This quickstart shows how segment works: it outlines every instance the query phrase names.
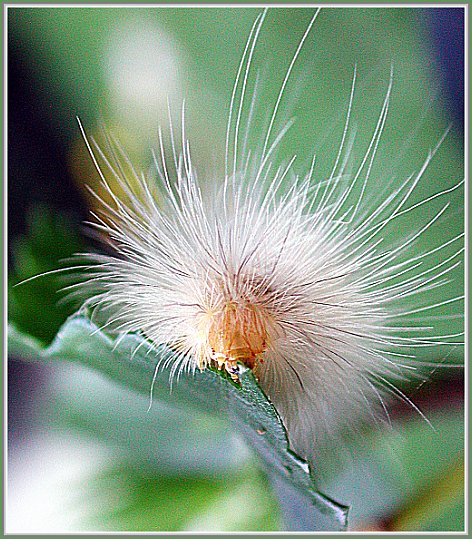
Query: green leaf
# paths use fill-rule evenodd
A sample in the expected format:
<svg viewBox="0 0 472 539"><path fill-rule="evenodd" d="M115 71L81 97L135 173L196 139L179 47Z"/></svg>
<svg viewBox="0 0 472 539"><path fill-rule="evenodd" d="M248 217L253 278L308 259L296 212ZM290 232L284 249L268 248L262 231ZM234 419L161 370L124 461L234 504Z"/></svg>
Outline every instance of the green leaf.
<svg viewBox="0 0 472 539"><path fill-rule="evenodd" d="M328 490L353 507L350 513L350 525L357 530L365 529L366 525L382 526L387 531L450 531L464 529L464 480L462 467L464 444L464 418L462 408L450 406L444 403L440 409L425 411L430 424L418 415L408 416L394 422L392 430L373 430L349 445L352 462L328 480Z"/></svg>
<svg viewBox="0 0 472 539"><path fill-rule="evenodd" d="M225 419L161 401L154 401L149 409L149 397L118 385L99 373L83 367L66 369L60 378L60 383L55 385L53 398L49 398L43 411L48 419L54 418L53 428L63 428L90 437L126 453L134 465L149 469L155 474L185 476L227 475L239 470L253 459L250 451L229 423Z"/></svg>
<svg viewBox="0 0 472 539"><path fill-rule="evenodd" d="M77 227L67 216L54 213L52 209L43 204L32 208L28 215L28 230L24 236L14 238L11 243L12 255L12 267L8 277L8 303L9 319L25 332L46 342L50 342L62 324L77 308L72 301L59 303L61 297L57 292L65 285L64 274L54 273L65 265L60 262L70 258L75 253L84 251L84 243L78 234ZM16 287L15 285L32 277L35 278Z"/></svg>
<svg viewBox="0 0 472 539"><path fill-rule="evenodd" d="M462 454L445 470L431 479L429 484L419 492L406 504L398 510L392 519L390 528L397 531L419 530L424 531L464 531L464 458Z"/></svg>
<svg viewBox="0 0 472 539"><path fill-rule="evenodd" d="M346 528L348 508L328 498L316 490L314 479L307 464L289 449L286 431L275 409L261 390L251 370L240 365L240 385L231 381L225 374L209 369L191 374L185 372L171 384L168 371L161 369L152 383L159 362L171 359L173 352L168 347L160 346L153 351L150 344L138 335L128 335L114 341L104 333L85 316L75 314L64 324L50 346L43 348L38 342L24 335L13 327L9 327L9 348L12 355L30 361L52 361L62 360L80 363L95 369L127 387L149 396L152 386L154 397L228 418L260 456L267 472L279 489L289 488L292 506L300 506L303 516L291 511L287 513L286 526L292 529L323 529L341 530ZM285 500L284 493L279 491L280 499Z"/></svg>
<svg viewBox="0 0 472 539"><path fill-rule="evenodd" d="M124 461L115 463L105 471L89 479L83 489L92 489L95 495L92 500L101 499L100 505L88 506L85 526L92 529L120 531L207 531L227 532L232 531L275 531L280 528L275 500L267 487L267 480L255 466L247 466L240 470L221 476L158 476L151 474ZM119 503L112 503L111 499L116 492L120 493Z"/></svg>

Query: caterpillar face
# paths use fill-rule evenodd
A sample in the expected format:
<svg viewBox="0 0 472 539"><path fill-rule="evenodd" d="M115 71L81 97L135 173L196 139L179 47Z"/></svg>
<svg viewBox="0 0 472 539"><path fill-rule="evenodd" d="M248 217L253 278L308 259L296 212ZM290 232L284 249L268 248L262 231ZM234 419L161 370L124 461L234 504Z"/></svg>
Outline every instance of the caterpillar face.
<svg viewBox="0 0 472 539"><path fill-rule="evenodd" d="M214 315L208 332L208 343L211 349L211 359L224 366L230 374L234 371L235 365L239 360L252 369L256 367L259 357L267 350L269 334L267 326L267 316L257 306L247 303L228 302L222 310Z"/></svg>

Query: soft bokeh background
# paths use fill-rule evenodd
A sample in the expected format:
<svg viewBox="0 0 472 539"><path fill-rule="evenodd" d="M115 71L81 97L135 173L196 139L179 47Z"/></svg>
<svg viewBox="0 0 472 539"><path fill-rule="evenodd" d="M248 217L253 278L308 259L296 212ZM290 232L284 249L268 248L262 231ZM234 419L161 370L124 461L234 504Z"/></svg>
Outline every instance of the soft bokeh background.
<svg viewBox="0 0 472 539"><path fill-rule="evenodd" d="M9 186L9 263L11 283L58 266L60 260L86 248L96 248L95 240L84 235L81 222L86 219L91 202L83 186L98 181L76 123L79 116L88 134L102 140L101 123L115 133L134 161L145 171L152 165L151 148L157 147L158 125L168 126L167 100L176 124L185 98L187 130L195 164L203 181L215 181L221 173L226 115L238 62L258 9L148 8L10 8L8 12ZM9 362L8 532L91 530L277 530L283 526L276 499L258 463L230 425L156 403L148 414L147 401L91 372L67 365L33 366L16 361ZM295 172L305 173L314 151L318 155L316 177L327 177L338 149L355 65L359 75L352 116L358 128L357 152L365 151L379 115L393 64L394 80L391 109L372 175L381 190L390 181L401 181L417 169L452 121L451 131L415 193L412 203L459 182L463 177L463 9L328 9L321 13L295 67L275 130L293 117L297 120L280 147L280 156L296 155ZM347 467L328 478L323 491L345 503L352 503L351 524L353 528L443 530L463 530L463 381L461 369L439 369L411 395L434 425L436 432L406 406L392 405L393 430L369 433L352 451L353 457ZM314 9L271 9L264 24L254 58L254 72L260 72L254 134L267 120L287 67ZM61 281L54 277L37 280L9 292L9 316L20 328L48 344L63 321L78 305L57 304ZM426 250L460 233L463 226L462 191L454 191L446 218L421 240ZM435 313L454 317L437 322L437 333L461 331L460 307L450 305ZM462 349L458 346L440 352L424 350L422 359L462 362ZM440 200L417 211L401 225L410 230L442 206ZM460 296L463 284L460 267L449 285L436 298Z"/></svg>

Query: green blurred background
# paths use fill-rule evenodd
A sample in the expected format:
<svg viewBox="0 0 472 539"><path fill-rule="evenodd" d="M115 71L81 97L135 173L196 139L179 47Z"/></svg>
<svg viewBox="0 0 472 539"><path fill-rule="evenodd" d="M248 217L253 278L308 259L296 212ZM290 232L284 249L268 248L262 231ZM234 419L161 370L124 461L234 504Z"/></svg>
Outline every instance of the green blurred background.
<svg viewBox="0 0 472 539"><path fill-rule="evenodd" d="M9 279L11 283L59 266L61 260L84 249L97 248L96 240L84 234L82 225L92 204L83 186L98 182L76 122L79 116L88 134L102 140L101 123L115 133L132 158L146 172L152 165L151 149L157 146L159 125L168 126L167 99L177 124L183 99L186 104L186 126L196 167L203 182L217 181L222 174L226 120L233 82L245 43L259 9L225 8L10 8L8 12L9 198ZM276 530L284 527L277 501L257 461L228 424L156 404L148 414L146 400L118 388L95 374L67 366L39 367L11 361L9 375L9 526L20 532L79 530ZM357 129L355 158L360 159L370 140L388 87L391 64L395 70L391 108L372 173L373 199L418 170L451 121L452 129L412 197L412 203L458 183L464 177L460 70L462 9L328 8L322 11L293 71L274 132L294 117L295 123L279 148L280 161L296 154L295 173L305 174L315 151L317 158L316 178L328 176L340 143L354 69L358 79L352 117ZM408 408L392 404L393 431L371 432L350 449L353 456L345 470L327 478L324 492L352 506L350 522L355 529L463 530L463 381L460 369L440 369L411 395L434 425L436 432ZM248 140L257 147L258 126L263 130L291 59L314 9L270 9L255 52L253 75L259 72L255 121ZM61 278L49 277L9 290L9 318L22 330L48 343L77 304L58 303ZM459 188L447 198L452 203L441 222L419 240L418 252L439 245L463 230L463 192ZM398 235L397 225L411 232L442 206L438 199L384 232L388 243ZM462 307L454 303L430 314L449 317L434 322L436 334L462 330ZM432 302L462 294L462 268L456 269L452 282L424 299ZM422 360L462 362L462 348L422 351ZM437 254L444 258L456 250L457 244Z"/></svg>

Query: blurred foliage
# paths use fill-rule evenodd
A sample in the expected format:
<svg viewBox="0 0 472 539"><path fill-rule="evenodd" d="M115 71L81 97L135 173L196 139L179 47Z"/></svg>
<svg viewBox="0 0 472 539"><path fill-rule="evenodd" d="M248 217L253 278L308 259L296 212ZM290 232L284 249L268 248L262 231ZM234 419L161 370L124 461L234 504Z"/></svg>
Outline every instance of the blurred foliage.
<svg viewBox="0 0 472 539"><path fill-rule="evenodd" d="M211 371L196 374L196 379L182 377L169 394L169 381L164 372L157 377L154 392L155 399L149 413L145 413L156 358L143 352L129 359L139 340L128 336L115 351L110 340L99 333L90 338L90 322L73 317L49 348L42 350L34 340L11 329L9 346L12 354L35 361L64 359L94 366L106 379L95 377L84 371L64 379L48 409L55 408L53 416L62 425L124 451L124 456L115 458L114 464L95 477L89 477L80 490L100 500L98 505L82 502L87 509L82 529L135 530L175 530L196 529L212 531L280 529L275 502L256 465L234 437L236 426L267 460L263 467L271 478L282 505L285 524L290 529L321 529L301 527L308 514L304 495L297 500L295 514L285 507L291 486L281 480L281 464L296 472L297 462L289 453L274 458L271 444L279 438L274 418L267 420L262 401L253 403L244 415L245 399L258 401L260 392L252 376L243 382L243 391L236 389L233 383L221 374ZM337 469L324 485L328 492L351 506L350 529L364 529L366 525L382 526L386 530L463 530L464 479L461 457L464 441L464 418L458 409L452 408L428 414L432 427L421 417L396 420L392 431L374 430L350 444L351 462L343 469ZM166 515L153 507L169 507L160 498L165 491L180 508ZM298 470L289 482L299 490L307 487ZM234 505L227 499L239 500L242 490L250 501L249 507L238 501L234 512L226 512ZM323 529L332 529L333 521L327 523L317 510L316 522L323 521ZM188 502L194 496L204 496L195 507ZM106 380L121 381L122 388ZM207 488L208 496L201 494Z"/></svg>
<svg viewBox="0 0 472 539"><path fill-rule="evenodd" d="M188 132L195 163L203 182L215 181L221 174L225 124L233 81L245 42L259 9L22 8L8 9L9 48L22 50L34 75L39 104L68 143L71 174L81 189L96 177L77 127L75 116L81 117L88 133L97 136L99 118L120 139L133 160L147 173L152 161L149 149L157 146L157 124L168 124L167 97L171 103L172 117L179 119L181 98L186 98ZM188 405L200 402L199 409L228 403L222 396L194 395L201 380L186 386L177 384L170 395L166 375L156 378L156 397L185 406L174 410L156 402L144 421L141 412L146 405L110 383L90 394L90 375L84 378L65 386L52 414L71 428L127 450L127 455L84 486L84 497L97 492L109 503L106 511L100 504L91 512L89 524L103 530L177 530L238 531L277 530L282 526L278 508L260 468L234 441L233 427L239 426L256 447L262 437L252 423L263 416L274 428L275 458L294 466L296 478L306 489L311 478L287 449L282 427L249 374L245 383L262 414L229 424L190 412ZM419 168L448 125L446 115L437 109L439 90L418 24L419 11L406 9L323 9L294 69L274 130L275 134L292 116L297 120L281 144L277 159L282 162L296 154L295 173L305 174L314 151L317 155L316 179L328 176L339 147L355 65L359 73L352 113L356 134L354 162L359 164L370 142L388 85L391 64L395 71L389 116L372 172L372 205ZM430 416L436 433L422 419L395 421L393 432L375 431L363 437L364 448L348 447L354 456L350 471L336 470L326 492L351 505L351 523L354 528L384 523L386 529L461 530L464 525L461 450L465 443L461 410L447 409ZM10 289L11 284L60 266L60 261L85 248L73 224L39 206L30 217L29 237L15 238L10 247L15 256L9 278L9 316L17 329L11 333L10 351L23 359L37 360L75 305L58 304L58 291L64 284L59 275L49 275ZM260 72L254 121L248 136L249 144L258 148L286 69L314 9L270 9L255 52L253 74ZM103 334L81 335L66 355L61 336L49 350L55 359L77 359L148 395L155 357L136 355L132 362L123 348L113 352ZM463 138L453 127L412 196L410 205L457 183L464 177ZM434 248L463 230L463 189L458 189L447 198L452 204L441 220L416 242L415 253ZM397 221L385 230L385 242L397 241L433 216L445 202L440 198ZM286 527L299 530L307 508L298 498L289 499L287 486L272 479L282 507ZM437 335L462 330L461 304L432 310L428 315L447 317L433 321ZM446 287L430 291L429 302L463 294L463 270L459 267ZM216 372L196 373L235 397L239 390ZM457 245L435 253L432 266L453 253ZM462 362L461 346L448 351L447 361ZM439 352L423 348L421 358L436 362ZM274 447L263 446L260 453L273 454Z"/></svg>
<svg viewBox="0 0 472 539"><path fill-rule="evenodd" d="M218 476L160 476L153 473L147 473L125 461L111 467L98 476L89 480L86 488L94 490L97 497L106 500L113 496L120 495L120 501L107 509L99 504L87 519L91 529L114 531L193 531L221 532L262 531L276 531L281 528L277 516L277 504L268 488L266 479L257 467L250 466L242 470Z"/></svg>
<svg viewBox="0 0 472 539"><path fill-rule="evenodd" d="M426 488L408 500L403 507L392 518L389 527L394 530L405 531L414 529L422 531L439 531L443 530L460 531L464 530L464 483L465 479L464 458L461 454L448 468L432 478Z"/></svg>
<svg viewBox="0 0 472 539"><path fill-rule="evenodd" d="M249 455L232 439L232 429L223 419L230 410L232 428L238 427L269 462L265 467L272 473L289 463L292 473L297 470L297 463L290 454L273 459L271 446L280 436L272 419L267 420L259 390L252 377L243 383L243 394L232 400L239 392L231 381L215 372L196 373L196 379L183 379L175 384L170 394L166 374L157 377L154 392L156 399L149 414L144 414L156 358L148 355L144 349L130 360L130 355L140 341L129 336L113 351L112 342L99 334L90 337L91 325L86 319L72 318L49 348L41 350L37 342L12 330L10 334L10 352L24 358L48 360L64 359L89 364L127 387L137 389L146 396L139 399L123 388L96 381L85 373L73 382L66 380L58 398L55 416L63 424L127 451L132 457L120 487L126 498L102 513L101 529L140 529L139 518L145 519L149 506L158 503L162 485L176 480L175 503L180 503L179 484L198 490L205 485L212 491L220 492L222 477L236 477L233 488L224 487L230 497L240 491L247 473L258 475L258 471L244 472ZM434 430L420 417L397 423L394 432L373 431L350 449L356 457L344 472L338 470L328 488L343 501L353 505L352 526L387 520L388 529L403 529L408 521L414 525L407 529L450 530L463 528L463 475L459 463L451 465L460 455L464 439L464 421L461 414L453 410L429 414ZM109 489L109 497L115 491L113 485L123 465L119 458L117 464L88 484L88 489ZM177 529L182 523L183 513L176 512L172 525L158 511L149 522L150 530L154 523L162 529ZM218 520L218 511L212 513L210 503L206 507L209 523L214 517L222 528L228 531L234 520ZM270 500L267 488L254 478L254 495L257 499ZM250 529L253 513L249 510L246 521L239 512L238 529ZM140 504L141 487L148 482L151 486L147 504ZM307 487L300 470L292 476L302 490ZM244 415L241 411L245 398L257 400ZM265 522L272 522L263 510L263 518L253 530ZM218 417L201 415L202 411L216 413ZM288 523L296 529L296 522Z"/></svg>
<svg viewBox="0 0 472 539"><path fill-rule="evenodd" d="M41 276L41 274L56 270L61 267L67 267L67 262L74 254L84 251L84 242L77 229L65 216L56 214L44 206L37 206L28 216L29 228L28 235L15 238L10 246L13 253L11 270L8 275L8 312L10 320L14 320L16 325L24 331L40 339L45 343L50 342L65 319L77 309L77 301L64 301L64 294L60 294L61 288L68 284L61 272ZM23 283L21 282L35 276L33 280Z"/></svg>
<svg viewBox="0 0 472 539"><path fill-rule="evenodd" d="M9 333L9 348L11 354L24 360L46 361L59 360L78 362L96 369L129 388L148 394L151 387L156 398L163 398L169 402L176 402L188 407L228 418L244 435L249 444L257 451L268 474L281 475L284 481L298 489L300 497L309 499L314 514L323 513L331 520L330 529L343 529L346 525L347 508L341 506L318 492L306 463L289 450L286 432L276 411L259 387L250 369L240 366L240 386L231 381L228 375L209 369L192 373L182 373L177 381L171 387L168 373L158 372L153 384L153 377L158 363L172 357L173 351L163 346L154 350L146 340L135 335L120 337L115 342L84 316L73 316L65 324L49 347L43 348L29 337L24 336L11 326Z"/></svg>
<svg viewBox="0 0 472 539"><path fill-rule="evenodd" d="M362 529L367 525L379 526L386 531L419 531L464 530L464 512L460 510L464 503L464 471L462 467L464 442L464 417L461 409L445 406L437 411L428 413L429 424L418 415L395 421L391 431L372 431L363 438L351 443L352 461L334 479L328 488L329 492L344 503L351 505L350 524L354 529Z"/></svg>

